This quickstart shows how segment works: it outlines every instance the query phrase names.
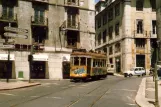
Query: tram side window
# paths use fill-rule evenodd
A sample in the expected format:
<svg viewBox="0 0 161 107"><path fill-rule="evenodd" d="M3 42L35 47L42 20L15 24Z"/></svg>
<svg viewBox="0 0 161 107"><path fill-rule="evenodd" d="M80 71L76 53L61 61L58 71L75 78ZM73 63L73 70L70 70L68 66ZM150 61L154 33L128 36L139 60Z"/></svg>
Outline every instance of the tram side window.
<svg viewBox="0 0 161 107"><path fill-rule="evenodd" d="M102 67L103 63L102 64L102 60L100 60L100 66L98 67Z"/></svg>
<svg viewBox="0 0 161 107"><path fill-rule="evenodd" d="M85 57L81 57L81 61L80 65L86 65L86 58Z"/></svg>
<svg viewBox="0 0 161 107"><path fill-rule="evenodd" d="M79 65L79 57L74 57L74 65Z"/></svg>
<svg viewBox="0 0 161 107"><path fill-rule="evenodd" d="M93 67L97 66L96 65L95 59L93 59Z"/></svg>
<svg viewBox="0 0 161 107"><path fill-rule="evenodd" d="M73 65L73 57L71 57L70 60L71 65Z"/></svg>

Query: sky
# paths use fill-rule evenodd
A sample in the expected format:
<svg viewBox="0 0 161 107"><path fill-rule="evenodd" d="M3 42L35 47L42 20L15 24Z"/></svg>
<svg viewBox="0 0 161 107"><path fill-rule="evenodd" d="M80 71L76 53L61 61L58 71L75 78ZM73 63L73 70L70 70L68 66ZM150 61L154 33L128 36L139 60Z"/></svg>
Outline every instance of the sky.
<svg viewBox="0 0 161 107"><path fill-rule="evenodd" d="M95 0L95 4L96 3L100 0Z"/></svg>

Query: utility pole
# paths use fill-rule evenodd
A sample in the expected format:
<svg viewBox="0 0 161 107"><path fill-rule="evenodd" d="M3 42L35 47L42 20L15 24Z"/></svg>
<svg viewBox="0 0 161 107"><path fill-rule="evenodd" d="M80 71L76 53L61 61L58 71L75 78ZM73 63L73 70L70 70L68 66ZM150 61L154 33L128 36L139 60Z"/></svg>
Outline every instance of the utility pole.
<svg viewBox="0 0 161 107"><path fill-rule="evenodd" d="M31 38L31 42L30 55L28 55L29 67L29 81L27 82L31 83L31 74L33 63L33 45L32 36Z"/></svg>
<svg viewBox="0 0 161 107"><path fill-rule="evenodd" d="M157 22L156 20L157 24L157 44L156 51L156 55L157 59L156 57L155 72L155 107L161 107L159 106L158 93L158 79L159 81L157 72L158 68L157 67L158 65L160 70L161 62L161 52L160 54L161 50L161 0L156 0L156 14L157 18L156 16Z"/></svg>
<svg viewBox="0 0 161 107"><path fill-rule="evenodd" d="M10 49L8 49L8 54L7 67L7 74L6 72L7 76L6 74L7 78L6 82L8 83L9 82L9 78L10 66ZM11 27L11 23L9 23L9 27ZM8 37L7 40L8 42Z"/></svg>

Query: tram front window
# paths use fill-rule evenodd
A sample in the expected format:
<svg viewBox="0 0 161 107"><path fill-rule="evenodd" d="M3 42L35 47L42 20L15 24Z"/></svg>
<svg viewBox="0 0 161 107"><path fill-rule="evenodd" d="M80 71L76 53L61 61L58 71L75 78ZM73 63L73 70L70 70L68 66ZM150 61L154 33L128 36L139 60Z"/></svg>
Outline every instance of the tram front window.
<svg viewBox="0 0 161 107"><path fill-rule="evenodd" d="M79 65L79 57L74 57L74 65Z"/></svg>
<svg viewBox="0 0 161 107"><path fill-rule="evenodd" d="M80 65L86 65L86 58L85 57L81 57L81 61Z"/></svg>

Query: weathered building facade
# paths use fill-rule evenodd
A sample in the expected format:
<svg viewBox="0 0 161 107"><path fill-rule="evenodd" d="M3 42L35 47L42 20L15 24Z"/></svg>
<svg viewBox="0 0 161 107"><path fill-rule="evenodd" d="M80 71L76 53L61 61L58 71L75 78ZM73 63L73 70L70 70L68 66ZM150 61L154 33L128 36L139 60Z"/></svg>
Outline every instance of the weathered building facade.
<svg viewBox="0 0 161 107"><path fill-rule="evenodd" d="M10 51L10 59L9 64L10 62L9 72L7 73L7 62L8 50L0 48L0 78L6 78L6 73L11 78L16 79L20 77L24 79L29 79L29 74L31 79L38 79L36 78L45 79L62 79L64 74L64 66L66 71L69 67L66 62L70 60L70 54L73 48L84 48L88 50L94 49L95 37L95 27L94 18L95 14L94 5L94 1L90 0L0 0L0 40L9 40L14 39L15 43L9 43L12 44L16 47ZM20 34L22 35L28 35L27 39L21 38L6 37L4 34L7 31L3 28L7 26L21 29L25 29L29 32L25 33ZM28 54L29 56L32 44L34 47L34 51L32 67L31 72L29 69ZM6 43L1 43L2 46Z"/></svg>
<svg viewBox="0 0 161 107"><path fill-rule="evenodd" d="M102 51L107 52L108 59L109 63L110 63L114 64L116 69L115 71L118 72L124 72L129 69L136 66L136 67L140 66L145 68L148 71L152 65L153 66L155 62L155 58L154 51L152 44L156 39L156 1L154 0L100 0L100 2L96 4L96 10L97 12L99 6L103 6L105 8L101 11L98 11L95 17L96 21L96 50L98 51Z"/></svg>

